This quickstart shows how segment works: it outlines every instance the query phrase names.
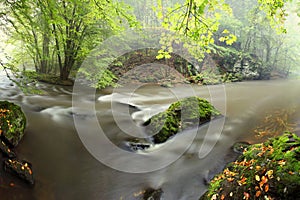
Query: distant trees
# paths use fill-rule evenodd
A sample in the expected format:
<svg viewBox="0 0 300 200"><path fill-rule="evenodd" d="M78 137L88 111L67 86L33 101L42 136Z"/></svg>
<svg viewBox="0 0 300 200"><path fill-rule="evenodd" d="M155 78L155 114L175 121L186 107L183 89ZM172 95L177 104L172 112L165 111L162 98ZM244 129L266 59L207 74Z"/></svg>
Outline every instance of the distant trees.
<svg viewBox="0 0 300 200"><path fill-rule="evenodd" d="M93 48L112 35L117 33L125 27L137 26L138 22L144 27L161 28L167 30L160 37L161 49L158 53L157 58L169 59L175 45L186 48L194 58L201 61L205 55L218 50L214 45L222 43L223 47L234 48L226 52L229 56L234 54L240 57L248 57L253 54L258 64L257 71L262 75L275 66L287 66L289 61L286 57L292 44L283 36L276 33L278 32L285 33L283 23L286 17L285 5L292 0L245 0L241 1L227 0L144 0L137 1L131 0L126 0L130 7L116 0L0 0L0 23L10 35L14 42L18 41L24 57L30 57L33 62L36 72L46 74L58 72L61 80L68 79L72 70L78 68ZM108 80L102 79L104 85L113 79L112 75ZM96 76L86 71L86 76Z"/></svg>
<svg viewBox="0 0 300 200"><path fill-rule="evenodd" d="M113 1L91 0L39 0L35 1L29 0L1 0L1 5L0 13L1 23L16 41L21 41L26 54L33 60L35 70L39 73L54 73L58 68L61 81L69 78L71 70L79 66L90 50L110 35L115 33L125 25L130 26L134 26L135 21L134 16L129 13L129 8L123 4Z"/></svg>
<svg viewBox="0 0 300 200"><path fill-rule="evenodd" d="M288 4L284 7L280 8L281 15L277 16L278 18L270 23L268 14L261 10L260 6L256 0L247 0L239 2L231 0L227 1L231 5L233 12L233 16L222 20L220 30L226 28L232 32L237 36L237 43L241 45L238 50L241 52L241 56L246 56L252 55L252 60L255 60L256 64L255 68L253 70L257 72L259 76L259 79L269 78L271 71L275 70L281 73L282 76L287 76L290 68L291 62L286 62L290 59L290 55L294 55L295 48L291 48L291 42L289 38L293 38L295 44L298 38L292 37L292 28L287 24L284 25L280 23L274 24L275 21L281 20L285 20L287 16L285 9L289 9L290 15L294 11L290 9ZM286 26L290 31L286 34Z"/></svg>
<svg viewBox="0 0 300 200"><path fill-rule="evenodd" d="M259 74L259 78L264 78L269 76L271 69L284 65L280 61L280 56L287 50L285 36L281 35L286 32L284 25L286 17L286 4L291 0L247 0L239 1L227 0L229 1L217 0L211 1L185 0L185 4L177 4L166 14L162 21L162 26L174 33L186 36L180 39L183 41L188 40L197 46L187 46L193 56L201 60L205 54L220 50L215 48L215 44L223 43L223 46L236 50L228 50L226 54L230 55L234 54L242 60L243 58L253 60L256 64L254 70ZM170 52L171 47L166 47L165 51ZM235 41L238 45L233 45Z"/></svg>

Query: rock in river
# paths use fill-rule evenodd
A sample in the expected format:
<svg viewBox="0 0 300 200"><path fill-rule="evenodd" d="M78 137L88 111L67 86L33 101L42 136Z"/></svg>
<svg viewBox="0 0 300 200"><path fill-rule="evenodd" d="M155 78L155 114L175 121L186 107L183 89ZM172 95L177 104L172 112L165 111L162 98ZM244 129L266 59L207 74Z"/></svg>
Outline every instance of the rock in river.
<svg viewBox="0 0 300 200"><path fill-rule="evenodd" d="M3 141L0 140L0 149L4 155L10 158L15 158L16 156L15 152L11 149L9 148L7 144Z"/></svg>
<svg viewBox="0 0 300 200"><path fill-rule="evenodd" d="M154 143L162 143L179 132L190 127L197 126L209 121L215 117L220 115L220 112L213 107L207 100L198 97L192 96L194 97L188 97L174 103L172 103L166 111L159 113L155 115L145 122L147 134L153 137Z"/></svg>
<svg viewBox="0 0 300 200"><path fill-rule="evenodd" d="M143 200L163 200L163 191L164 190L160 189L155 190L155 189L150 188L146 190L144 195Z"/></svg>
<svg viewBox="0 0 300 200"><path fill-rule="evenodd" d="M0 149L4 155L3 160L4 158L4 170L17 176L28 183L34 185L34 180L33 176L32 165L28 162L19 160L16 155L12 148L18 145L18 144L24 135L24 131L26 126L26 119L24 114L20 107L14 104L7 101L0 101Z"/></svg>
<svg viewBox="0 0 300 200"><path fill-rule="evenodd" d="M34 180L33 176L32 167L30 163L26 161L21 161L17 159L9 159L4 161L4 170L11 173L16 175L23 180L33 185L34 184Z"/></svg>

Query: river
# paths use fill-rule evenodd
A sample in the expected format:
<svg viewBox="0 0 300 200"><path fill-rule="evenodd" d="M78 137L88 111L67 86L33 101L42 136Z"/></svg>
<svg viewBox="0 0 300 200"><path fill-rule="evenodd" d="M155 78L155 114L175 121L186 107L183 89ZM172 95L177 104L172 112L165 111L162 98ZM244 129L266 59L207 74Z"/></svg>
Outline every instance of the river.
<svg viewBox="0 0 300 200"><path fill-rule="evenodd" d="M222 86L179 86L171 89L152 85L146 85L137 89L133 88L129 93L126 87L115 90L109 89L98 91L93 95L82 93L74 105L74 93L72 96L72 87L65 87L39 84L38 87L48 92L48 95L25 95L2 74L0 80L0 94L1 100L9 100L21 106L26 115L28 123L25 136L16 149L18 156L22 159L29 160L33 165L36 183L33 187L29 187L17 179L1 171L0 185L0 198L4 200L20 199L31 200L83 200L130 200L141 199L143 191L148 188L162 188L165 200L196 200L208 189L205 180L213 173L221 170L225 163L233 159L234 155L231 147L235 142L242 141L254 143L264 140L254 130L264 130L263 125L272 126L272 121L265 121L271 118L278 122L280 117L286 119L283 126L294 129L299 136L300 111L300 80L259 81L235 83ZM128 123L128 130L133 122L137 124L158 112L165 109L179 97L192 96L191 90L197 95L212 101L225 117L218 119L222 126L219 132L214 130L211 135L207 135L209 129L213 127L209 123L202 126L190 143L185 143L185 138L190 132L179 134L180 141L176 143L167 142L164 147L153 147L151 151L155 151L162 148L164 150L150 158L150 163L171 158L175 154L180 156L169 163L154 170L144 170L137 167L131 170L134 163L131 156L111 152L107 150L104 142L98 146L107 154L103 163L99 161L85 144L94 140L93 133L98 131L90 122L94 115L87 109L88 105L94 105L95 114L103 131L114 147L121 147L129 136L119 127L125 127ZM200 148L204 149L210 148L205 155L199 157ZM142 156L147 156L148 152L134 152ZM126 115L130 104L130 116ZM86 132L84 137L77 131Z"/></svg>

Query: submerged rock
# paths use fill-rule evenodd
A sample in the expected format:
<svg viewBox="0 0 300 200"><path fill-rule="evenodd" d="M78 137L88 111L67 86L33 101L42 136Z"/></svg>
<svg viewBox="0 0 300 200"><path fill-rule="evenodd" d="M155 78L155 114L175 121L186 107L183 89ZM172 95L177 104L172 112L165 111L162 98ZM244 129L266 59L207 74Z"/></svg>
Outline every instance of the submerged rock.
<svg viewBox="0 0 300 200"><path fill-rule="evenodd" d="M246 142L239 142L235 143L232 147L233 151L236 153L241 154L248 148L250 144Z"/></svg>
<svg viewBox="0 0 300 200"><path fill-rule="evenodd" d="M236 200L245 199L256 199L260 200L269 199L285 199L289 200L300 199L300 137L291 133L285 133L284 135L270 139L263 143L250 145L247 148L239 158L234 162L229 163L221 173L215 176L213 180L210 182L209 189L199 200L224 199L232 199Z"/></svg>
<svg viewBox="0 0 300 200"><path fill-rule="evenodd" d="M150 143L134 142L127 142L126 141L125 146L131 151L145 150L151 147L151 144Z"/></svg>
<svg viewBox="0 0 300 200"><path fill-rule="evenodd" d="M4 161L4 170L18 176L18 177L27 182L33 185L34 183L34 179L33 174L32 167L30 163L26 161L21 161L17 159L9 159Z"/></svg>
<svg viewBox="0 0 300 200"><path fill-rule="evenodd" d="M146 190L144 195L143 200L163 200L163 191L162 189L158 189L156 190L151 188Z"/></svg>
<svg viewBox="0 0 300 200"><path fill-rule="evenodd" d="M16 155L14 151L8 147L8 146L4 141L0 140L0 149L4 155L10 158L12 158L16 157Z"/></svg>
<svg viewBox="0 0 300 200"><path fill-rule="evenodd" d="M172 136L183 130L193 126L197 126L209 121L216 116L220 115L220 112L215 109L207 100L197 97L190 97L183 99L172 104L169 107L166 111L156 114L143 124L147 125L146 130L147 134L153 137L154 143L162 143L169 139Z"/></svg>
<svg viewBox="0 0 300 200"><path fill-rule="evenodd" d="M22 138L24 136L24 132L26 125L26 119L21 107L13 103L11 103L7 101L0 101L0 136L11 145L13 146L17 146L19 142Z"/></svg>

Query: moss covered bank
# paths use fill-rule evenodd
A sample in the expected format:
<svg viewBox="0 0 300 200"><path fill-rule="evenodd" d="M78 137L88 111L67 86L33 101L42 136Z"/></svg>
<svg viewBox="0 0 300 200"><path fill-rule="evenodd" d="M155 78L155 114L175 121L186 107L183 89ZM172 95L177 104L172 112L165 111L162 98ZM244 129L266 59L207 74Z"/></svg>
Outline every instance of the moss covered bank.
<svg viewBox="0 0 300 200"><path fill-rule="evenodd" d="M24 131L26 126L26 120L25 116L20 107L14 104L7 101L0 101L0 136L10 144L10 145L15 146L17 145L24 135Z"/></svg>
<svg viewBox="0 0 300 200"><path fill-rule="evenodd" d="M26 118L20 106L10 102L6 101L0 101L0 150L3 156L1 158L5 171L17 176L21 179L32 185L34 184L34 179L33 174L32 167L31 163L17 158L16 154L12 148L18 145L18 144L23 137L25 132L26 124Z"/></svg>
<svg viewBox="0 0 300 200"><path fill-rule="evenodd" d="M300 199L300 138L296 135L288 132L279 137L272 138L263 143L251 145L244 150L243 154L234 162L228 164L225 168L223 172L215 176L209 185L209 189L199 200L235 199L233 200L247 199L272 200L291 200Z"/></svg>

